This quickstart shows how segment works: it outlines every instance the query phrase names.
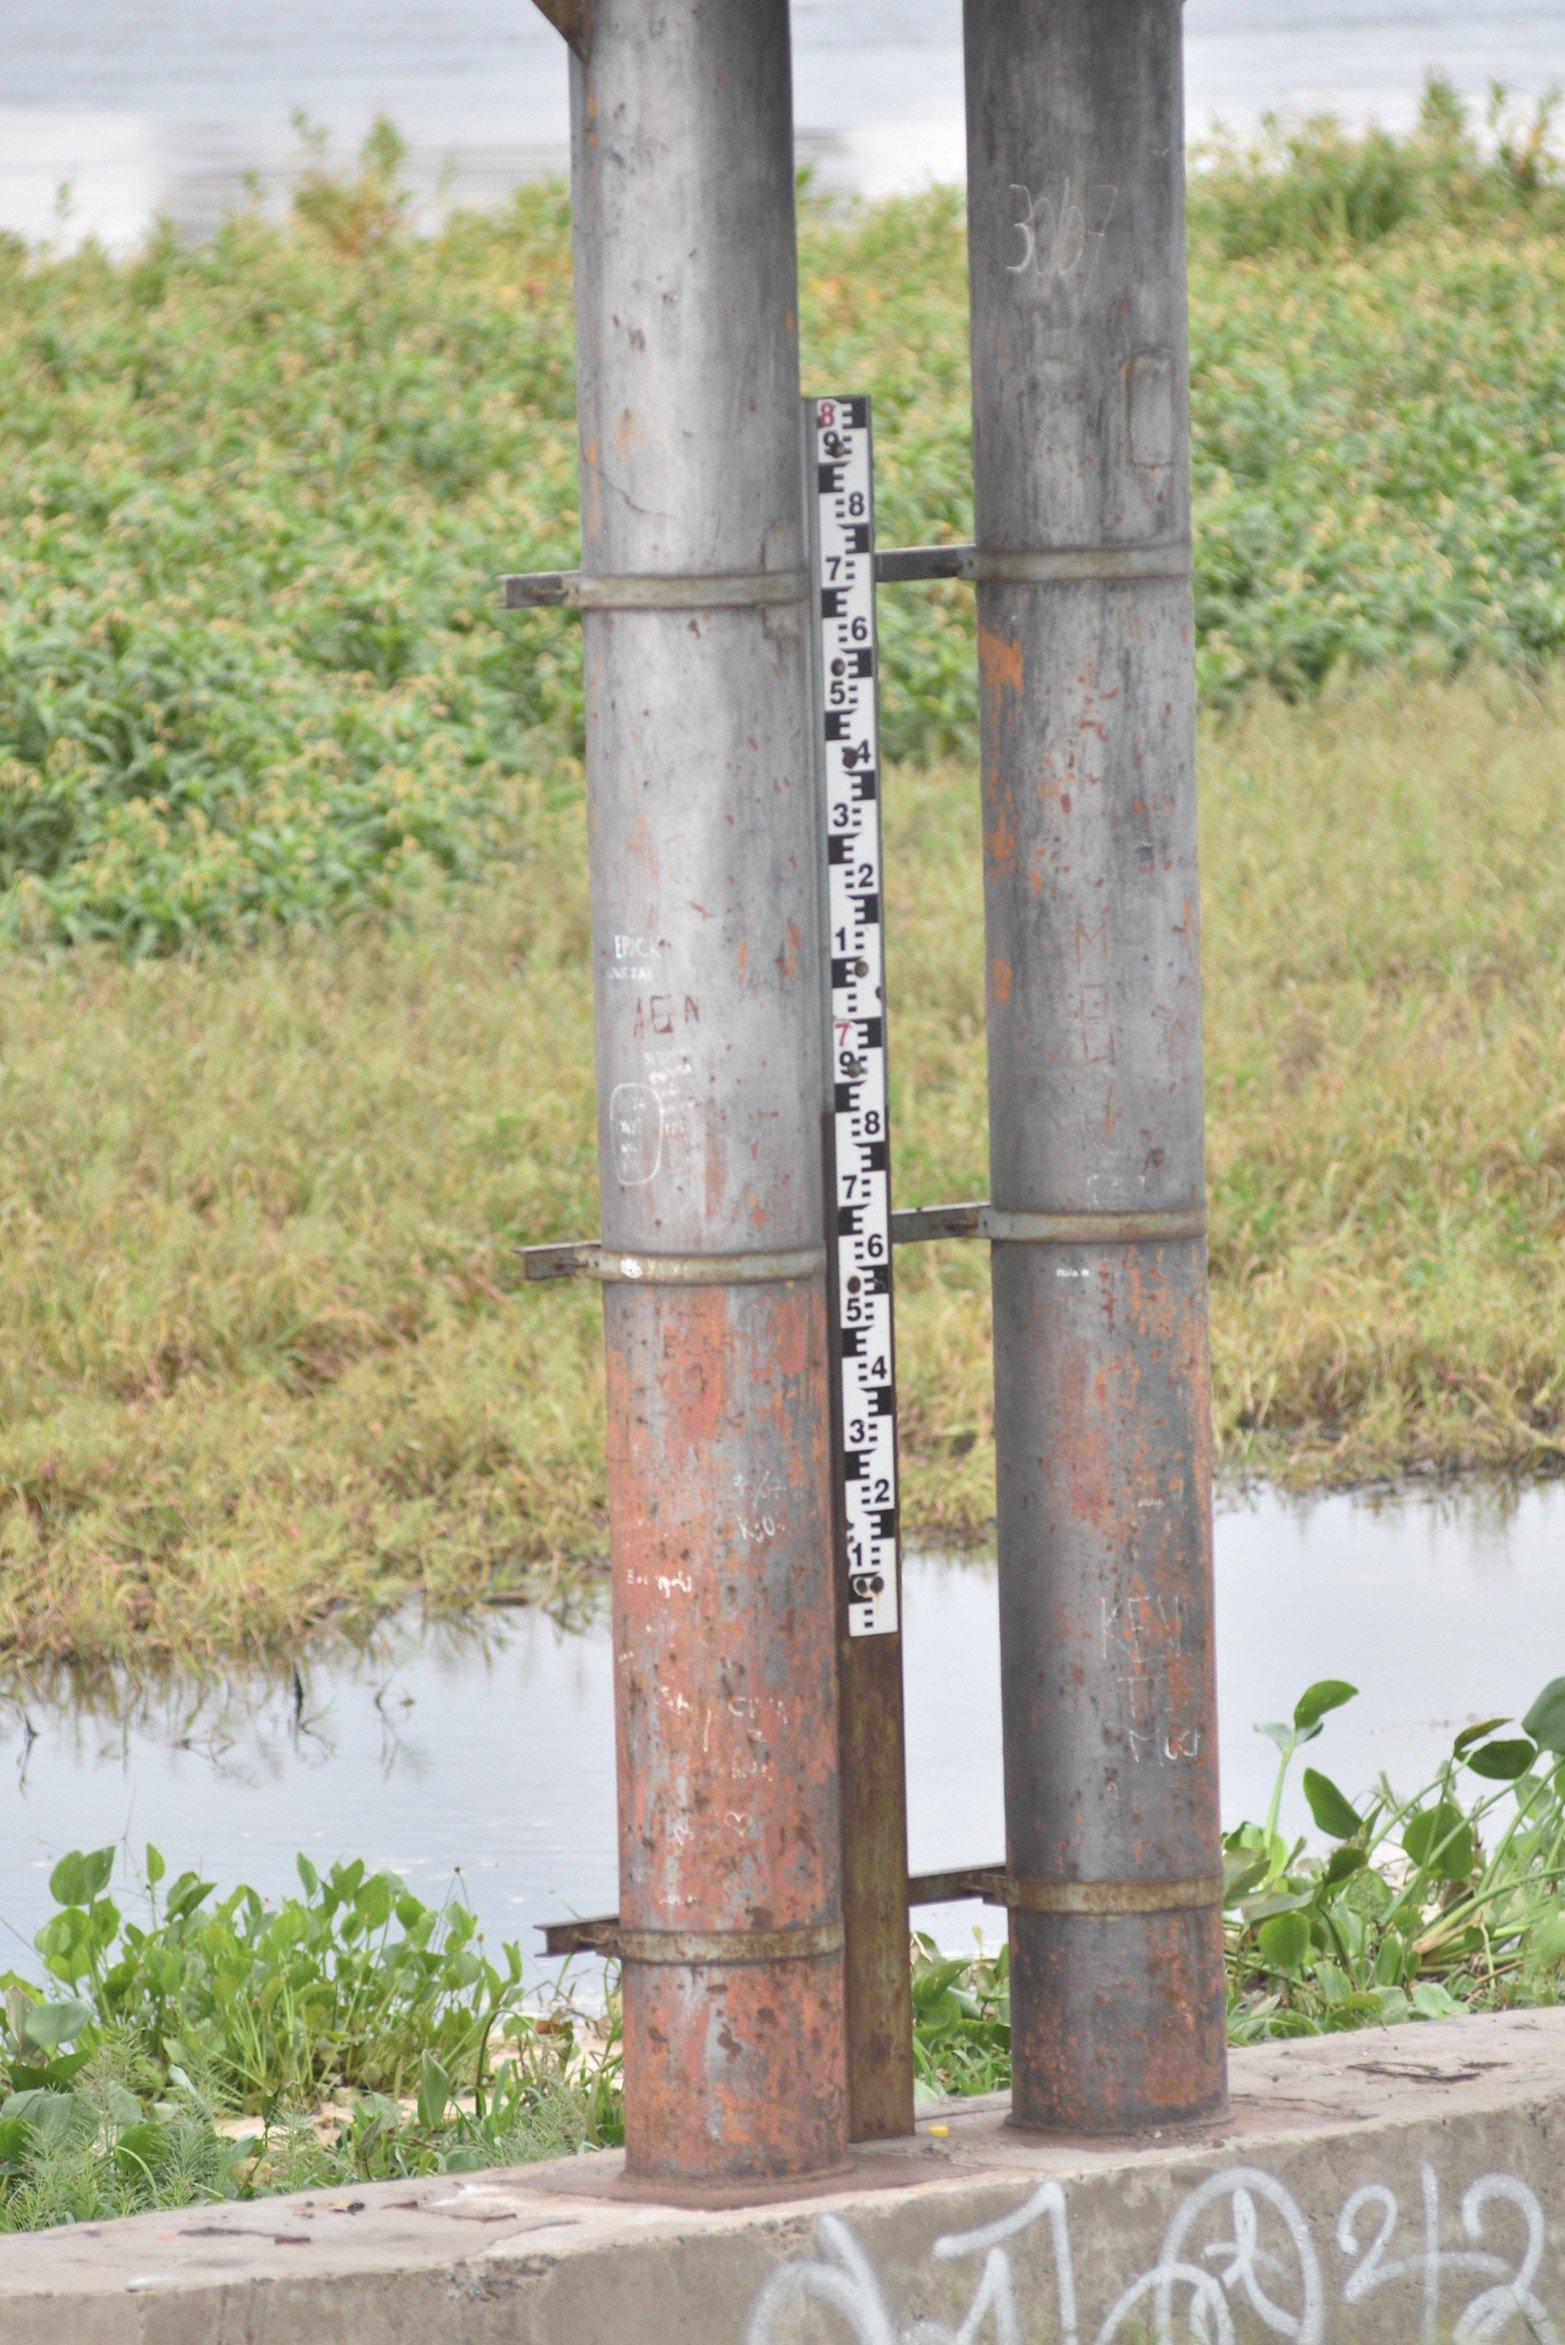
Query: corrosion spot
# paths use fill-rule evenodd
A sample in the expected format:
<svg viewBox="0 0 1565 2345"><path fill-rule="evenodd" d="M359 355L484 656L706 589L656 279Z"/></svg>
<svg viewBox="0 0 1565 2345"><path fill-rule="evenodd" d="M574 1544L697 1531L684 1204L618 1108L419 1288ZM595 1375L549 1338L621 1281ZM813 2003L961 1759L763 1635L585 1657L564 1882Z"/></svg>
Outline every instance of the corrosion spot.
<svg viewBox="0 0 1565 2345"><path fill-rule="evenodd" d="M985 687L994 695L1006 688L1019 697L1023 689L1023 655L1020 640L986 629L979 629L980 668Z"/></svg>
<svg viewBox="0 0 1565 2345"><path fill-rule="evenodd" d="M1013 972L1010 963L998 954L991 961L991 987L994 1000L1002 1006L1009 1002L1013 984Z"/></svg>

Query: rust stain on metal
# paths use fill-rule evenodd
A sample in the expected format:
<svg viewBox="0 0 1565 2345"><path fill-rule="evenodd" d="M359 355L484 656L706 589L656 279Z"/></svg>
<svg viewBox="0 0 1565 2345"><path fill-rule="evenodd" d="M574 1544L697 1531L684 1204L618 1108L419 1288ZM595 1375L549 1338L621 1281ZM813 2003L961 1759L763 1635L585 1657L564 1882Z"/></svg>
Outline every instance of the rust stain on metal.
<svg viewBox="0 0 1565 2345"><path fill-rule="evenodd" d="M1008 787L998 782L985 793L986 821L984 840L986 857L991 868L1002 875L1014 872L1018 839L1018 821L1014 795Z"/></svg>
<svg viewBox="0 0 1565 2345"><path fill-rule="evenodd" d="M742 1931L821 1928L840 1918L832 1562L810 1531L822 1519L829 1463L824 1391L825 1308L819 1280L761 1288L611 1292L608 1347L611 1519L621 1834L621 1921L628 1930ZM756 2179L823 2171L837 2156L846 2120L841 1949L784 1960L679 1967L626 1963L627 2152L637 2177Z"/></svg>
<svg viewBox="0 0 1565 2345"><path fill-rule="evenodd" d="M1013 972L1010 962L997 954L991 961L991 995L996 1004L1003 1007L1011 998L1013 982Z"/></svg>
<svg viewBox="0 0 1565 2345"><path fill-rule="evenodd" d="M980 625L978 640L980 671L985 688L995 696L1005 689L1019 697L1024 688L1023 647L1020 639Z"/></svg>

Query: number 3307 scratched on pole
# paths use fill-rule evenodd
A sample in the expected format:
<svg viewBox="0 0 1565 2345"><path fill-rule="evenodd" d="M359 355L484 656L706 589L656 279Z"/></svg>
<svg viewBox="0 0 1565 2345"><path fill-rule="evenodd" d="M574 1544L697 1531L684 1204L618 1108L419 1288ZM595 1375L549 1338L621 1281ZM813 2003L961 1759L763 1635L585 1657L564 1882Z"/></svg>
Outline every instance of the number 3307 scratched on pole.
<svg viewBox="0 0 1565 2345"><path fill-rule="evenodd" d="M872 439L867 398L812 400L817 513L815 531L827 845L826 916L829 930L835 1273L850 1634L861 1637L894 1633L898 1627L898 1508L891 1243L879 739L876 663Z"/></svg>

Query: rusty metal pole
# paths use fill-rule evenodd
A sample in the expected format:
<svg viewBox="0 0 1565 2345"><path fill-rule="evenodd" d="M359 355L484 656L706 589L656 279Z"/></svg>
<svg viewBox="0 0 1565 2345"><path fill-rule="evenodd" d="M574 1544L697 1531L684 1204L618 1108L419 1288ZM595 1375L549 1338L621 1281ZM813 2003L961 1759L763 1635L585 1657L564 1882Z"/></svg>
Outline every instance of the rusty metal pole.
<svg viewBox="0 0 1565 2345"><path fill-rule="evenodd" d="M572 96L588 774L596 999L617 1721L628 2176L645 2186L721 2186L830 2171L842 2162L846 2139L830 1437L819 1109L824 1029L800 435L788 0L576 0Z"/></svg>
<svg viewBox="0 0 1565 2345"><path fill-rule="evenodd" d="M1224 2104L1225 2054L1212 1608L1180 0L965 0L984 817L999 1546L1016 2123L1096 2134L1199 2119Z"/></svg>

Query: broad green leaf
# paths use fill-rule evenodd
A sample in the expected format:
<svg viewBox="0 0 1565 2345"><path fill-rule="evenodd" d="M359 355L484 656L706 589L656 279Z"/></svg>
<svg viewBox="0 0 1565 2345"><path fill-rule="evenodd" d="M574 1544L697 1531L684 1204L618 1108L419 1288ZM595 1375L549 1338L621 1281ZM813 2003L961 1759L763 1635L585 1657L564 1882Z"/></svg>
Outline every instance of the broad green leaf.
<svg viewBox="0 0 1565 2345"><path fill-rule="evenodd" d="M154 2172L167 2161L172 2152L173 2145L167 2130L155 2120L145 2120L121 2133L115 2145L115 2155L129 2169L143 2168Z"/></svg>
<svg viewBox="0 0 1565 2345"><path fill-rule="evenodd" d="M57 2051L62 2044L75 2040L95 2017L92 2005L78 1997L67 1997L54 2002L36 2004L26 2014L23 2025L23 2040L27 2045L46 2052Z"/></svg>
<svg viewBox="0 0 1565 2345"><path fill-rule="evenodd" d="M356 1908L359 1916L369 1930L378 1931L385 1926L392 1912L394 1884L384 1875L377 1875L365 1883L356 1900Z"/></svg>
<svg viewBox="0 0 1565 2345"><path fill-rule="evenodd" d="M1246 1923L1253 1926L1277 1914L1303 1911L1315 1902L1315 1890L1311 1888L1301 1891L1283 1889L1244 1901L1241 1910Z"/></svg>
<svg viewBox="0 0 1565 2345"><path fill-rule="evenodd" d="M1274 1721L1255 1724L1255 1731L1272 1742L1281 1750L1290 1750L1297 1739L1294 1726Z"/></svg>
<svg viewBox="0 0 1565 2345"><path fill-rule="evenodd" d="M1478 1722L1462 1730L1454 1739L1452 1747L1454 1757L1460 1757L1477 1742L1484 1739L1498 1728L1508 1722L1505 1717L1493 1717Z"/></svg>
<svg viewBox="0 0 1565 2345"><path fill-rule="evenodd" d="M82 1888L84 1895L69 1900L74 1904L92 1904L93 1897L101 1897L115 1871L115 1855L112 1848L94 1848L91 1855L82 1856Z"/></svg>
<svg viewBox="0 0 1565 2345"><path fill-rule="evenodd" d="M1407 1821L1401 1844L1415 1866L1433 1871L1445 1879L1463 1880L1472 1872L1476 1854L1472 1831L1461 1812L1452 1802L1444 1802L1420 1811Z"/></svg>
<svg viewBox="0 0 1565 2345"><path fill-rule="evenodd" d="M1527 1739L1506 1738L1487 1742L1467 1754L1465 1763L1476 1775L1491 1780L1513 1782L1526 1775L1538 1756L1537 1746Z"/></svg>
<svg viewBox="0 0 1565 2345"><path fill-rule="evenodd" d="M148 1842L145 1851L145 1869L148 1886L156 1887L166 1875L166 1860L156 1846Z"/></svg>
<svg viewBox="0 0 1565 2345"><path fill-rule="evenodd" d="M1363 1829L1363 1820L1343 1793L1327 1776L1307 1767L1302 1775L1304 1794L1317 1827L1334 1839L1347 1841Z"/></svg>
<svg viewBox="0 0 1565 2345"><path fill-rule="evenodd" d="M1523 1729L1541 1748L1558 1753L1565 1753L1565 1676L1553 1680L1544 1688L1522 1720Z"/></svg>
<svg viewBox="0 0 1565 2345"><path fill-rule="evenodd" d="M423 2057L418 2098L418 2113L425 2130L432 2130L439 2125L453 2096L452 2080L440 2062L426 2052Z"/></svg>
<svg viewBox="0 0 1565 2345"><path fill-rule="evenodd" d="M1439 1981L1421 1980L1411 1988L1411 2002L1416 2015L1428 2019L1437 2019L1461 2016L1465 2008Z"/></svg>
<svg viewBox="0 0 1565 2345"><path fill-rule="evenodd" d="M1226 1854L1224 1866L1224 1905L1234 1907L1264 1879L1269 1868L1266 1853L1250 1850Z"/></svg>
<svg viewBox="0 0 1565 2345"><path fill-rule="evenodd" d="M1302 1912L1290 1911L1275 1915L1262 1923L1258 1932L1258 1944L1261 1956L1268 1968L1288 1973L1296 1972L1308 1954L1313 1940L1309 1923Z"/></svg>
<svg viewBox="0 0 1565 2345"><path fill-rule="evenodd" d="M1565 1959L1565 1911L1555 1909L1544 1916L1524 1937L1523 1954L1526 1967L1535 1970L1556 1969Z"/></svg>
<svg viewBox="0 0 1565 2345"><path fill-rule="evenodd" d="M1368 1861L1366 1852L1359 1846L1343 1845L1334 1850L1328 1860L1321 1877L1323 1888L1335 1887L1364 1870Z"/></svg>
<svg viewBox="0 0 1565 2345"><path fill-rule="evenodd" d="M1384 2021L1384 2012L1380 1996L1376 1993L1355 1990L1347 1993L1331 2006L1328 2016L1328 2027L1333 2032L1342 2032Z"/></svg>
<svg viewBox="0 0 1565 2345"><path fill-rule="evenodd" d="M123 2128L141 2123L143 2112L138 2098L121 2084L110 2080L102 2089L102 2097L105 2114L116 2127Z"/></svg>
<svg viewBox="0 0 1565 2345"><path fill-rule="evenodd" d="M1345 1681L1327 1679L1319 1681L1307 1689L1295 1705L1293 1720L1295 1727L1301 1730L1315 1726L1327 1713L1344 1705L1357 1696L1358 1689Z"/></svg>
<svg viewBox="0 0 1565 2345"><path fill-rule="evenodd" d="M308 1897L313 1898L317 1895L319 1887L319 1875L310 1860L301 1852L296 1857L296 1870Z"/></svg>
<svg viewBox="0 0 1565 2345"><path fill-rule="evenodd" d="M51 1873L49 1883L50 1893L58 1906L76 1906L85 1902L85 1857L81 1851L72 1851L58 1861Z"/></svg>

